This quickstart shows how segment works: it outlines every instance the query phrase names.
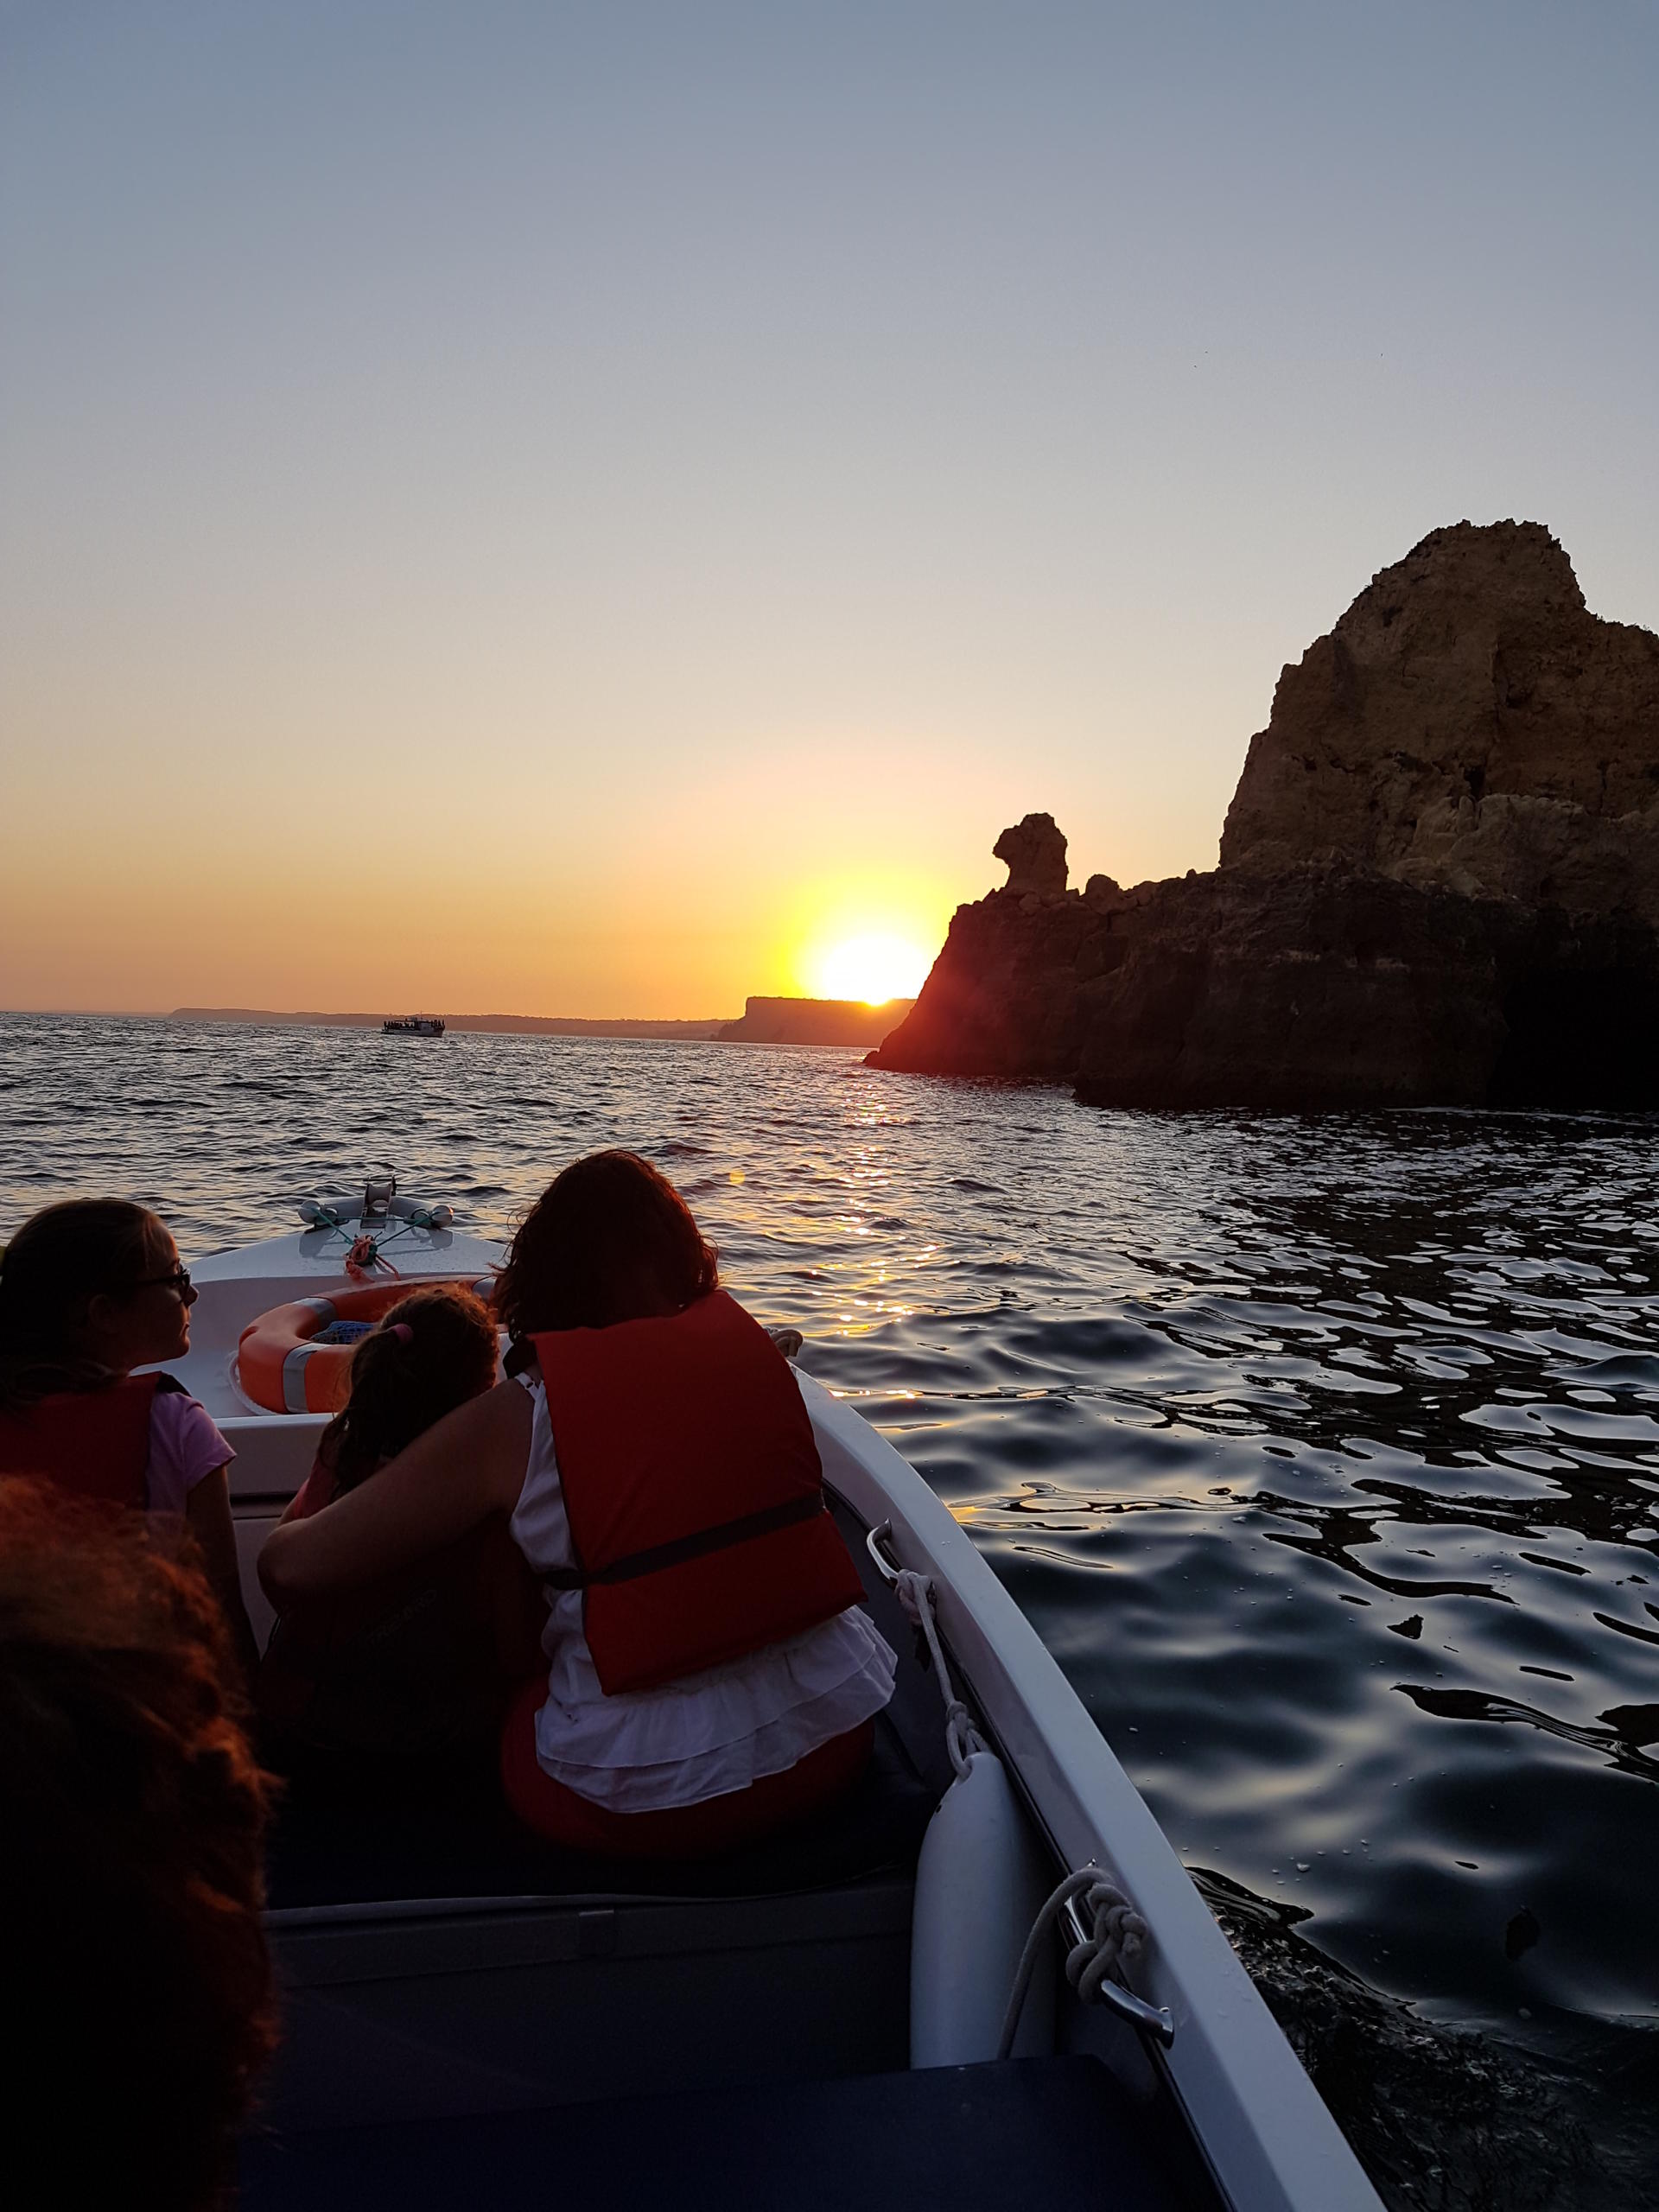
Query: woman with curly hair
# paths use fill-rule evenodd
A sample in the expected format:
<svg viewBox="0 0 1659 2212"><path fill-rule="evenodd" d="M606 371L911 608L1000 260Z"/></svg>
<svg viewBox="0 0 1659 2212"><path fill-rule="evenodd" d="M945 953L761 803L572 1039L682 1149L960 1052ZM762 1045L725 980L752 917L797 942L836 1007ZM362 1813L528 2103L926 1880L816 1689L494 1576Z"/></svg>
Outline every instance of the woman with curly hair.
<svg viewBox="0 0 1659 2212"><path fill-rule="evenodd" d="M717 1259L677 1191L643 1159L616 1150L576 1161L556 1178L518 1229L494 1302L510 1336L506 1381L444 1418L377 1476L315 1516L277 1528L261 1554L260 1575L276 1605L346 1589L457 1541L491 1513L505 1512L515 1543L547 1591L546 1670L515 1702L502 1739L503 1783L518 1815L550 1840L597 1853L679 1856L725 1849L805 1816L849 1786L868 1759L874 1715L892 1697L894 1656L859 1606L860 1582L825 1506L812 1427L789 1365L758 1325L719 1287Z"/></svg>
<svg viewBox="0 0 1659 2212"><path fill-rule="evenodd" d="M227 1700L228 1659L223 1618L202 1578L158 1553L141 1522L28 1479L0 1479L0 1769L6 1796L0 1831L0 2123L7 2173L36 2212L118 2204L132 2212L206 2212L226 2200L237 2132L275 2037L270 1966L260 1916L266 1783Z"/></svg>

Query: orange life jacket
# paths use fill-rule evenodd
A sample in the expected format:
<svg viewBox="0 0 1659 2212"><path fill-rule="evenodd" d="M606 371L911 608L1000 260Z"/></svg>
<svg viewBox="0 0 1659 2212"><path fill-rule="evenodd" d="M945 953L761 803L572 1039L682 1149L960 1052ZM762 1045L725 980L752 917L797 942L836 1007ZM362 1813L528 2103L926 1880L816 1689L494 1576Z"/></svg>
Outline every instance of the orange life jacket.
<svg viewBox="0 0 1659 2212"><path fill-rule="evenodd" d="M151 1405L159 1386L180 1387L168 1379L154 1373L125 1377L98 1389L52 1394L25 1408L0 1412L0 1474L42 1476L79 1497L142 1510L145 1504Z"/></svg>
<svg viewBox="0 0 1659 2212"><path fill-rule="evenodd" d="M839 1613L862 1596L861 1582L823 1502L821 1465L809 1416L789 1367L760 1325L726 1294L715 1292L676 1316L532 1337L546 1389L562 1492L577 1566L544 1577L553 1586L583 1590L584 1631L605 1693L648 1688L692 1675L800 1633Z"/></svg>

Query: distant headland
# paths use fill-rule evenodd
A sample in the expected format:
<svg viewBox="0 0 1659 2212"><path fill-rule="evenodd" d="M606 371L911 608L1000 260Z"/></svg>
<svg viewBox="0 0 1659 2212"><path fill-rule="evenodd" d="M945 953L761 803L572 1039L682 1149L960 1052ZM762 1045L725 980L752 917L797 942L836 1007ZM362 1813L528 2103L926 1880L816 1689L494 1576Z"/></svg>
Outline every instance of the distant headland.
<svg viewBox="0 0 1659 2212"><path fill-rule="evenodd" d="M1565 550L1538 523L1464 524L1436 531L1373 582L1279 682L1268 727L1252 738L1212 870L1124 889L1101 874L1068 890L1065 840L1049 815L1031 814L997 841L1008 883L959 911L913 1011L869 1059L886 1069L1075 1083L1080 1098L1100 1105L1320 1109L1436 1105L1617 1109L1659 1108L1659 636L1590 613Z"/></svg>
<svg viewBox="0 0 1659 2212"><path fill-rule="evenodd" d="M852 1046L877 1045L908 1014L915 1001L899 998L877 1005L849 1001L750 996L742 1019L722 1027L717 1033L721 1042L830 1045Z"/></svg>

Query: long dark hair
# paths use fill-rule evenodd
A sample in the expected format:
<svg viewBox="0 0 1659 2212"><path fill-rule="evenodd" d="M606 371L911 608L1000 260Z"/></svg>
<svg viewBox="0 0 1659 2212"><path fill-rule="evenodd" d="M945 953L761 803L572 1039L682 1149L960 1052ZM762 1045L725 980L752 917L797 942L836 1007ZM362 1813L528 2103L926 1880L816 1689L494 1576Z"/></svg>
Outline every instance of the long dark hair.
<svg viewBox="0 0 1659 2212"><path fill-rule="evenodd" d="M164 1260L168 1234L158 1216L133 1202L113 1197L69 1200L43 1208L25 1223L0 1255L0 1410L26 1406L54 1391L96 1389L111 1381L110 1370L80 1354L77 1343L94 1297L131 1291Z"/></svg>
<svg viewBox="0 0 1659 2212"><path fill-rule="evenodd" d="M674 1186L652 1164L629 1151L610 1149L567 1166L532 1208L518 1230L493 1296L496 1311L515 1342L509 1367L527 1364L521 1341L532 1334L586 1327L600 1328L652 1313L679 1311L718 1287L718 1257Z"/></svg>
<svg viewBox="0 0 1659 2212"><path fill-rule="evenodd" d="M339 1492L352 1488L456 1407L491 1387L498 1360L497 1329L488 1310L477 1297L458 1287L443 1285L416 1291L388 1311L375 1331L359 1341L352 1357L349 1402L325 1432L318 1448Z"/></svg>

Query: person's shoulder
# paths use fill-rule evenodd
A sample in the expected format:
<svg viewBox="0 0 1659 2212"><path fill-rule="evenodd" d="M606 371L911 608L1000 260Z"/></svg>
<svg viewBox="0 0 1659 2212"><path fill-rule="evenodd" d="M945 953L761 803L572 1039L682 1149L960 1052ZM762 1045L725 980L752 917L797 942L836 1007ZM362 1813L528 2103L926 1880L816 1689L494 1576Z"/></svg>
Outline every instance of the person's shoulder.
<svg viewBox="0 0 1659 2212"><path fill-rule="evenodd" d="M528 1398L532 1399L545 1389L539 1365L533 1364L493 1385L490 1389L467 1403L483 1422L511 1421L517 1418Z"/></svg>
<svg viewBox="0 0 1659 2212"><path fill-rule="evenodd" d="M535 1429L537 1403L543 1403L539 1370L532 1369L497 1383L446 1417L474 1446L486 1455L502 1452L517 1462L527 1448Z"/></svg>
<svg viewBox="0 0 1659 2212"><path fill-rule="evenodd" d="M157 1377L157 1386L151 1405L152 1419L160 1419L173 1431L210 1429L217 1435L217 1427L207 1408L175 1377Z"/></svg>
<svg viewBox="0 0 1659 2212"><path fill-rule="evenodd" d="M235 1458L234 1447L225 1438L206 1408L172 1377L174 1387L168 1391L158 1387L150 1406L152 1449L158 1440L167 1455L177 1460L189 1483Z"/></svg>
<svg viewBox="0 0 1659 2212"><path fill-rule="evenodd" d="M308 1475L293 1500L290 1518L308 1519L331 1504L335 1495L335 1478L322 1453L319 1452Z"/></svg>

